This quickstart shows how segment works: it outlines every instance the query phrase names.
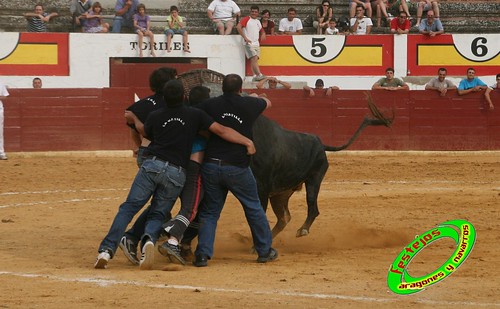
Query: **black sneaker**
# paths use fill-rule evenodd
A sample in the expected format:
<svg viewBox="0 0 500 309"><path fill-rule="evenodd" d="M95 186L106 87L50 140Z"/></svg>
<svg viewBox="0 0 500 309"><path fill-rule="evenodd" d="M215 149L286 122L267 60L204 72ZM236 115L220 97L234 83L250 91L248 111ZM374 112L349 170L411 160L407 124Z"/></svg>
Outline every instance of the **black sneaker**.
<svg viewBox="0 0 500 309"><path fill-rule="evenodd" d="M159 252L164 256L168 257L172 262L177 262L183 265L187 263L181 255L181 250L179 245L174 245L167 242L165 242L160 246L158 248Z"/></svg>
<svg viewBox="0 0 500 309"><path fill-rule="evenodd" d="M195 260L192 262L194 266L199 267L206 267L208 264L208 256L202 254L200 255L196 255Z"/></svg>
<svg viewBox="0 0 500 309"><path fill-rule="evenodd" d="M194 260L194 255L191 249L191 246L189 245L181 244L180 246L181 250L180 253L181 257L185 260L190 262Z"/></svg>
<svg viewBox="0 0 500 309"><path fill-rule="evenodd" d="M123 252L127 258L131 263L135 265L139 265L139 260L137 257L137 248L138 244L125 236L125 234L121 239L119 244L119 248L122 249Z"/></svg>
<svg viewBox="0 0 500 309"><path fill-rule="evenodd" d="M274 260L278 257L278 253L276 249L272 248L270 248L269 253L265 256L259 256L257 260L258 263L264 263L269 262Z"/></svg>

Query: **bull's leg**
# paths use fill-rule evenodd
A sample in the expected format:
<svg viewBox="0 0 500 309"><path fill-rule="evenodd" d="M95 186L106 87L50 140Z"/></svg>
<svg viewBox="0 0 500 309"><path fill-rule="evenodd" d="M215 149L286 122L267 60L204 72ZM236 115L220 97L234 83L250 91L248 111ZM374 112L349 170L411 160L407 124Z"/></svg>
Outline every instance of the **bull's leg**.
<svg viewBox="0 0 500 309"><path fill-rule="evenodd" d="M270 202L273 210L277 218L277 222L272 230L272 235L274 239L285 227L291 220L291 216L288 207L289 198L290 198L294 191L288 190L275 195L270 198Z"/></svg>
<svg viewBox="0 0 500 309"><path fill-rule="evenodd" d="M300 237L305 236L309 234L309 230L315 219L319 215L318 204L317 202L321 183L328 168L328 163L325 159L324 165L323 163L316 173L305 182L306 186L306 197L308 208L308 212L307 217L304 223L300 229L296 232L296 237Z"/></svg>

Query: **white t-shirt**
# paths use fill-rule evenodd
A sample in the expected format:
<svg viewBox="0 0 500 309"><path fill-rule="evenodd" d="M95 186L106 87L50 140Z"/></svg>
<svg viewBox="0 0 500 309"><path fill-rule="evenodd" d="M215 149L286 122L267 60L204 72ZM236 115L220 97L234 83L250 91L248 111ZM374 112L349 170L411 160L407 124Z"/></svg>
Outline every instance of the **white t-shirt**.
<svg viewBox="0 0 500 309"><path fill-rule="evenodd" d="M221 0L213 0L208 7L208 10L213 12L213 17L216 19L224 20L228 20L232 19L233 15L238 13L240 12L240 8L238 6L234 1L230 0L223 1Z"/></svg>
<svg viewBox="0 0 500 309"><path fill-rule="evenodd" d="M280 20L279 25L279 31L282 32L296 32L303 29L302 23L299 18L295 18L291 21L288 20L288 18L284 18Z"/></svg>
<svg viewBox="0 0 500 309"><path fill-rule="evenodd" d="M337 28L331 29L332 28L327 28L325 32L327 33L325 34L331 35L335 35L339 34L339 30Z"/></svg>
<svg viewBox="0 0 500 309"><path fill-rule="evenodd" d="M373 26L372 20L369 18L365 16L358 24L358 26L354 34L361 35L365 35L367 31L367 27L369 26ZM357 18L355 17L350 19L350 26L352 27L356 22Z"/></svg>
<svg viewBox="0 0 500 309"><path fill-rule="evenodd" d="M259 46L259 44L260 32L262 28L262 24L261 23L258 19L254 19L249 16L246 16L240 20L243 32L248 39L251 40L251 45L258 46ZM246 43L244 40L243 42L244 46Z"/></svg>

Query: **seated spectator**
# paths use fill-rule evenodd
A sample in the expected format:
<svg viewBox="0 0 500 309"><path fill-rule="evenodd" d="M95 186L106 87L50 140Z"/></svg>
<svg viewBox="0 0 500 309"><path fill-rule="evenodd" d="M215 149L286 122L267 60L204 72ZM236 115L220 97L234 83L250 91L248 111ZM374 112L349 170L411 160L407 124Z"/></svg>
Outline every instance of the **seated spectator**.
<svg viewBox="0 0 500 309"><path fill-rule="evenodd" d="M241 15L240 9L234 1L230 0L213 0L208 7L207 12L209 19L213 22L214 28L220 35L227 35L231 34L233 27L237 24L236 19Z"/></svg>
<svg viewBox="0 0 500 309"><path fill-rule="evenodd" d="M415 26L415 27L419 28L423 13L426 11L428 12L430 10L434 11L435 15L435 19L439 19L439 8L437 0L426 0L422 1L419 1L417 7L417 20Z"/></svg>
<svg viewBox="0 0 500 309"><path fill-rule="evenodd" d="M73 31L76 31L81 25L82 18L84 18L82 15L89 11L91 8L92 4L92 0L71 0L70 7L70 11L72 15L72 19Z"/></svg>
<svg viewBox="0 0 500 309"><path fill-rule="evenodd" d="M440 20L439 19L435 19L433 10L429 10L427 13L427 18L423 20L419 27L419 31L421 34L428 35L432 37L444 33L444 29Z"/></svg>
<svg viewBox="0 0 500 309"><path fill-rule="evenodd" d="M445 96L447 92L447 90L452 89L457 89L457 87L450 80L446 79L447 73L447 69L445 68L439 68L438 71L438 77L435 77L428 82L425 87L426 90L435 90L439 92L440 92L440 96Z"/></svg>
<svg viewBox="0 0 500 309"><path fill-rule="evenodd" d="M366 17L364 14L365 10L363 6L358 6L356 9L356 16L350 20L350 29L351 33L358 35L361 35L370 34L373 24L371 18Z"/></svg>
<svg viewBox="0 0 500 309"><path fill-rule="evenodd" d="M387 77L383 77L373 84L372 89L374 90L378 89L382 89L391 91L402 90L409 90L409 88L407 84L402 80L394 77L394 69L392 68L387 68L385 72Z"/></svg>
<svg viewBox="0 0 500 309"><path fill-rule="evenodd" d="M34 12L25 13L23 14L27 21L27 32L47 32L47 28L46 23L48 23L52 17L58 17L58 13L54 12L49 14L49 13L44 12L43 5L40 3L35 5Z"/></svg>
<svg viewBox="0 0 500 309"><path fill-rule="evenodd" d="M490 94L491 92L495 90L498 91L500 90L500 74L497 74L496 77L496 83L487 88L485 94L485 98L487 102L489 105L489 109L492 110L494 109L494 106L491 99Z"/></svg>
<svg viewBox="0 0 500 309"><path fill-rule="evenodd" d="M316 10L316 19L313 23L313 27L317 30L317 34L323 34L323 30L325 30L328 28L330 20L332 20L333 16L333 9L330 4L331 3L327 0L323 0L325 1L322 1L322 5L317 7Z"/></svg>
<svg viewBox="0 0 500 309"><path fill-rule="evenodd" d="M41 89L42 87L42 82L41 78L37 77L35 77L32 82L33 88L37 89Z"/></svg>
<svg viewBox="0 0 500 309"><path fill-rule="evenodd" d="M316 91L321 91L327 96L332 96L332 91L335 90L339 90L340 88L336 86L333 86L326 89L324 87L324 81L321 79L317 79L315 82L315 86L316 87L312 88L306 85L303 88L304 91L306 95L310 97L314 97L316 95Z"/></svg>
<svg viewBox="0 0 500 309"><path fill-rule="evenodd" d="M257 83L256 86L257 89L289 89L291 88L291 84L287 82L280 80L279 80L275 77L267 76L262 80Z"/></svg>
<svg viewBox="0 0 500 309"><path fill-rule="evenodd" d="M150 41L149 48L150 46L150 52L151 56L156 57L154 49L154 33L150 29L150 16L145 13L145 5L141 3L137 7L137 13L133 15L134 27L139 39L139 57L143 57L143 37L145 36L149 37Z"/></svg>
<svg viewBox="0 0 500 309"><path fill-rule="evenodd" d="M392 2L391 9L394 11L398 13L402 11L404 11L407 15L408 19L412 18L409 10L409 5L410 5L414 4L409 1L411 0L396 0L393 4ZM417 24L416 27L418 28ZM415 7L413 6L412 6L413 8Z"/></svg>
<svg viewBox="0 0 500 309"><path fill-rule="evenodd" d="M325 31L325 34L330 35L337 35L339 34L339 30L336 27L337 22L335 21L337 20L333 19L329 21L329 23L328 27Z"/></svg>
<svg viewBox="0 0 500 309"><path fill-rule="evenodd" d="M115 6L115 16L113 20L112 33L121 33L122 26L128 28L132 31L134 29L133 16L136 12L139 4L139 0L117 0Z"/></svg>
<svg viewBox="0 0 500 309"><path fill-rule="evenodd" d="M185 29L184 22L184 18L178 15L179 11L177 6L170 6L170 16L167 17L167 25L165 29L165 33L167 37L167 52L171 52L172 48L171 47L171 41L174 34L179 34L183 36L182 43L183 41L183 52L190 52L188 45L188 33Z"/></svg>
<svg viewBox="0 0 500 309"><path fill-rule="evenodd" d="M398 18L393 19L390 24L390 29L391 33L396 34L408 34L411 27L410 21L408 19L406 12L402 11L399 14Z"/></svg>
<svg viewBox="0 0 500 309"><path fill-rule="evenodd" d="M104 22L101 15L102 13L102 8L100 2L93 3L90 11L83 14L82 24L82 28L83 32L88 33L105 33L109 32L109 24Z"/></svg>
<svg viewBox="0 0 500 309"><path fill-rule="evenodd" d="M292 7L288 9L287 14L287 18L284 18L280 20L279 25L279 32L280 34L291 35L298 35L302 34L302 30L303 28L302 23L300 19L296 18L296 13L297 15L296 9Z"/></svg>
<svg viewBox="0 0 500 309"><path fill-rule="evenodd" d="M460 82L458 88L458 93L459 95L463 95L472 92L476 92L480 91L485 90L488 88L486 84L482 81L479 78L475 77L475 69L473 68L468 68L467 71L467 77Z"/></svg>
<svg viewBox="0 0 500 309"><path fill-rule="evenodd" d="M377 22L376 27L381 27L382 16L386 21L390 22L394 19L393 18L391 14L387 12L388 0L375 0L371 2L373 7L371 8L375 7L377 18Z"/></svg>
<svg viewBox="0 0 500 309"><path fill-rule="evenodd" d="M262 26L264 30L266 35L274 35L275 33L275 23L271 20L270 19L271 14L269 10L263 10L261 13L261 17L260 21Z"/></svg>
<svg viewBox="0 0 500 309"><path fill-rule="evenodd" d="M371 20L372 14L372 10L371 1L369 0L363 0L365 1L357 0L350 0L349 3L349 16L352 20L357 14L357 8L359 7L363 7L364 11L368 12L367 13L367 15Z"/></svg>

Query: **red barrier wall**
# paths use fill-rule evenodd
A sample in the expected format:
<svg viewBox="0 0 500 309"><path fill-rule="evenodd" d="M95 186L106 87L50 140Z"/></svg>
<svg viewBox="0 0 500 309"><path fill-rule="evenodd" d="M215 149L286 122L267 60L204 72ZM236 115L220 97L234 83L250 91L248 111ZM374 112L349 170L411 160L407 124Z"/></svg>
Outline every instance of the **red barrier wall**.
<svg viewBox="0 0 500 309"><path fill-rule="evenodd" d="M318 134L325 144L340 145L346 142L355 131L365 115L369 115L366 96L369 92L377 106L389 116L394 112L395 118L392 128L378 127L367 127L350 149L365 150L500 150L500 93L494 91L492 98L498 109L487 110L482 92L461 97L453 91L443 98L433 91L355 91L347 90L335 91L332 99L321 95L313 98L306 97L302 90L265 90L274 106L264 113L287 129ZM5 147L7 152L83 150L124 150L132 148L129 131L124 123L123 110L134 101L134 94L143 97L150 94L149 88L106 88L102 89L9 89L10 96L4 100L5 116Z"/></svg>

